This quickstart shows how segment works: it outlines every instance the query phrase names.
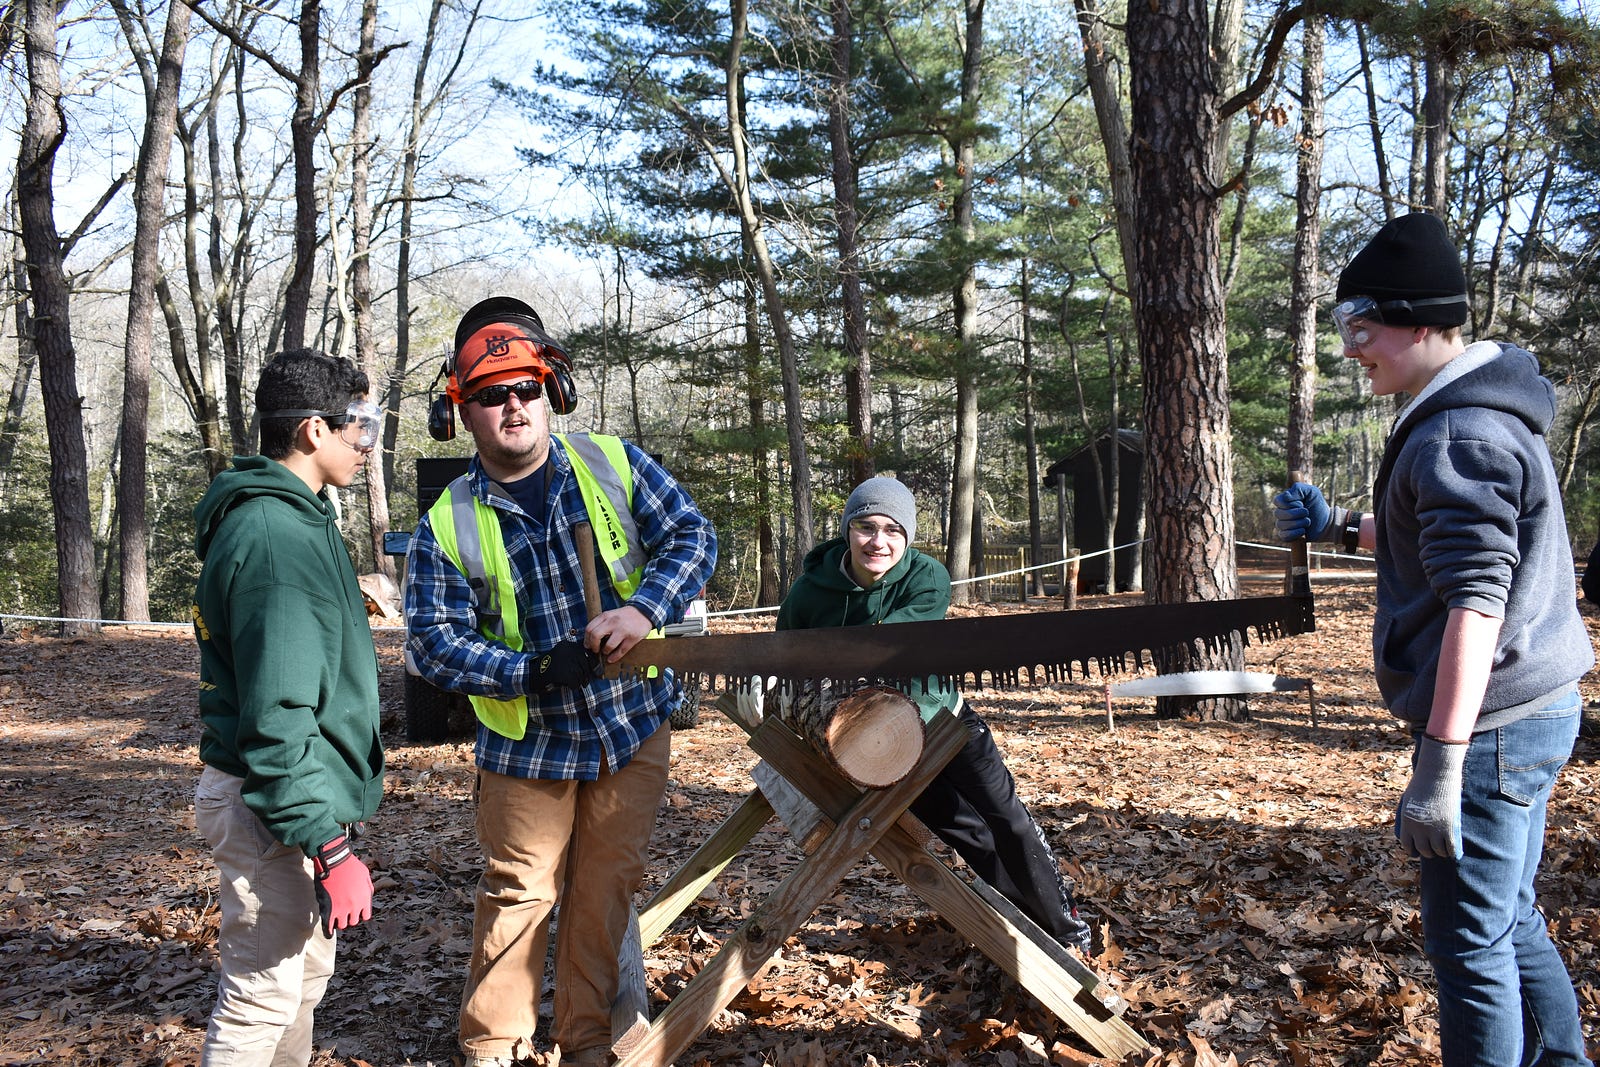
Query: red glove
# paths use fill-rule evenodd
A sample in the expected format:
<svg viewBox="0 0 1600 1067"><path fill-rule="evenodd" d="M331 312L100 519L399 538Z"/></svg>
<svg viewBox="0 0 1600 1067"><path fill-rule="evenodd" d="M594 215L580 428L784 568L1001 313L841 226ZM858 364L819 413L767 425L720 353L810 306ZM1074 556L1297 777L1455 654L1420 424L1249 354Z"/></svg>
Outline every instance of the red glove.
<svg viewBox="0 0 1600 1067"><path fill-rule="evenodd" d="M313 859L315 886L322 931L325 937L332 937L334 930L350 928L372 917L373 886L368 867L351 851L346 835L340 834L320 847Z"/></svg>

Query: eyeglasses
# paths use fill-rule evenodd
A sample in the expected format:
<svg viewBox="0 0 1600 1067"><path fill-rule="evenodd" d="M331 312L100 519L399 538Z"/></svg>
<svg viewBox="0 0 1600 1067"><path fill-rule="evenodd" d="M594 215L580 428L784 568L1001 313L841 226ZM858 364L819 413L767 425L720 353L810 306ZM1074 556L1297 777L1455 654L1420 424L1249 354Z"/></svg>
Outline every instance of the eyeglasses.
<svg viewBox="0 0 1600 1067"><path fill-rule="evenodd" d="M474 403L486 408L498 407L506 403L510 395L514 393L521 403L528 404L542 395L542 386L538 380L527 380L514 383L503 383L489 386L467 397L465 402Z"/></svg>
<svg viewBox="0 0 1600 1067"><path fill-rule="evenodd" d="M891 522L882 524L873 523L863 520L854 520L849 523L850 531L867 541L880 536L887 538L894 537L905 539L906 531L900 524Z"/></svg>
<svg viewBox="0 0 1600 1067"><path fill-rule="evenodd" d="M1420 307L1467 302L1467 296L1461 295L1413 300L1394 300L1380 303L1370 296L1352 297L1336 305L1331 311L1334 324L1346 349L1359 348L1371 342L1371 334L1360 323L1385 324L1384 312L1408 312Z"/></svg>
<svg viewBox="0 0 1600 1067"><path fill-rule="evenodd" d="M375 447L378 441L383 421L383 411L376 403L369 400L356 400L351 402L344 413L336 413L313 409L284 409L261 413L261 419L292 418L296 419L321 418L331 428L337 429L341 440L354 449L366 451ZM349 426L357 427L353 441L346 431Z"/></svg>

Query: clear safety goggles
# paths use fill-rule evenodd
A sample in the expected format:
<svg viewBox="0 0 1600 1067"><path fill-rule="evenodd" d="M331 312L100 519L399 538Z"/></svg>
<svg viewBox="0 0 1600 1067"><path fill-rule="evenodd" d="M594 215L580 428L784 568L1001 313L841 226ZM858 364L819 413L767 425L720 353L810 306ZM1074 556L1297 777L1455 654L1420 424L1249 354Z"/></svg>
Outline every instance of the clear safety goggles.
<svg viewBox="0 0 1600 1067"><path fill-rule="evenodd" d="M354 448L365 451L375 447L380 437L383 421L383 409L372 400L353 400L342 414L313 409L292 409L278 410L262 413L261 418L322 418L330 428L335 428L344 442Z"/></svg>
<svg viewBox="0 0 1600 1067"><path fill-rule="evenodd" d="M1463 294L1445 297L1379 302L1369 296L1356 296L1342 301L1332 309L1332 318L1345 349L1355 349L1370 343L1372 337L1362 324L1387 325L1385 314L1408 312L1421 307L1458 303L1466 303L1467 297Z"/></svg>

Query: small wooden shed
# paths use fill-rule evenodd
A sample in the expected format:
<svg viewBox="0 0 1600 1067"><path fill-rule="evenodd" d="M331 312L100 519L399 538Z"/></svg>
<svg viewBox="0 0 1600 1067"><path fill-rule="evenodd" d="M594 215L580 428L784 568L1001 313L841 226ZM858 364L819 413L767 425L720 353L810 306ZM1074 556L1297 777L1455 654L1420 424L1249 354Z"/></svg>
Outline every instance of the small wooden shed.
<svg viewBox="0 0 1600 1067"><path fill-rule="evenodd" d="M1105 535L1106 520L1095 459L1097 453L1101 470L1110 473L1112 434L1106 430L1093 442L1051 465L1045 472L1047 484L1054 486L1059 475L1065 473L1073 505L1073 543L1079 554L1099 553L1109 547ZM1131 546L1116 553L1116 589L1134 589L1138 574L1138 534L1143 506L1143 437L1141 431L1122 429L1116 432L1120 485L1115 544ZM1089 591L1110 588L1107 581L1109 556L1099 555L1082 562L1079 574L1079 589Z"/></svg>

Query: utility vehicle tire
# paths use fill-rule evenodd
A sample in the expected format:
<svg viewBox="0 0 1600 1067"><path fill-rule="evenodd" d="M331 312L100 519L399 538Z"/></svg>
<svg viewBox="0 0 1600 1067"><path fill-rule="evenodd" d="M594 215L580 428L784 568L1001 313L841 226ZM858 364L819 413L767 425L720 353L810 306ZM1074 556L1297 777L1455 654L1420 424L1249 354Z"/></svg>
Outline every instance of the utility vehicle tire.
<svg viewBox="0 0 1600 1067"><path fill-rule="evenodd" d="M679 706L669 716L670 725L675 730L691 729L698 725L700 717L701 691L699 687L691 688L684 686Z"/></svg>
<svg viewBox="0 0 1600 1067"><path fill-rule="evenodd" d="M464 702L461 698L438 689L420 677L407 672L404 681L404 701L406 717L406 736L408 741L419 743L439 743L449 740L460 731L460 704Z"/></svg>

